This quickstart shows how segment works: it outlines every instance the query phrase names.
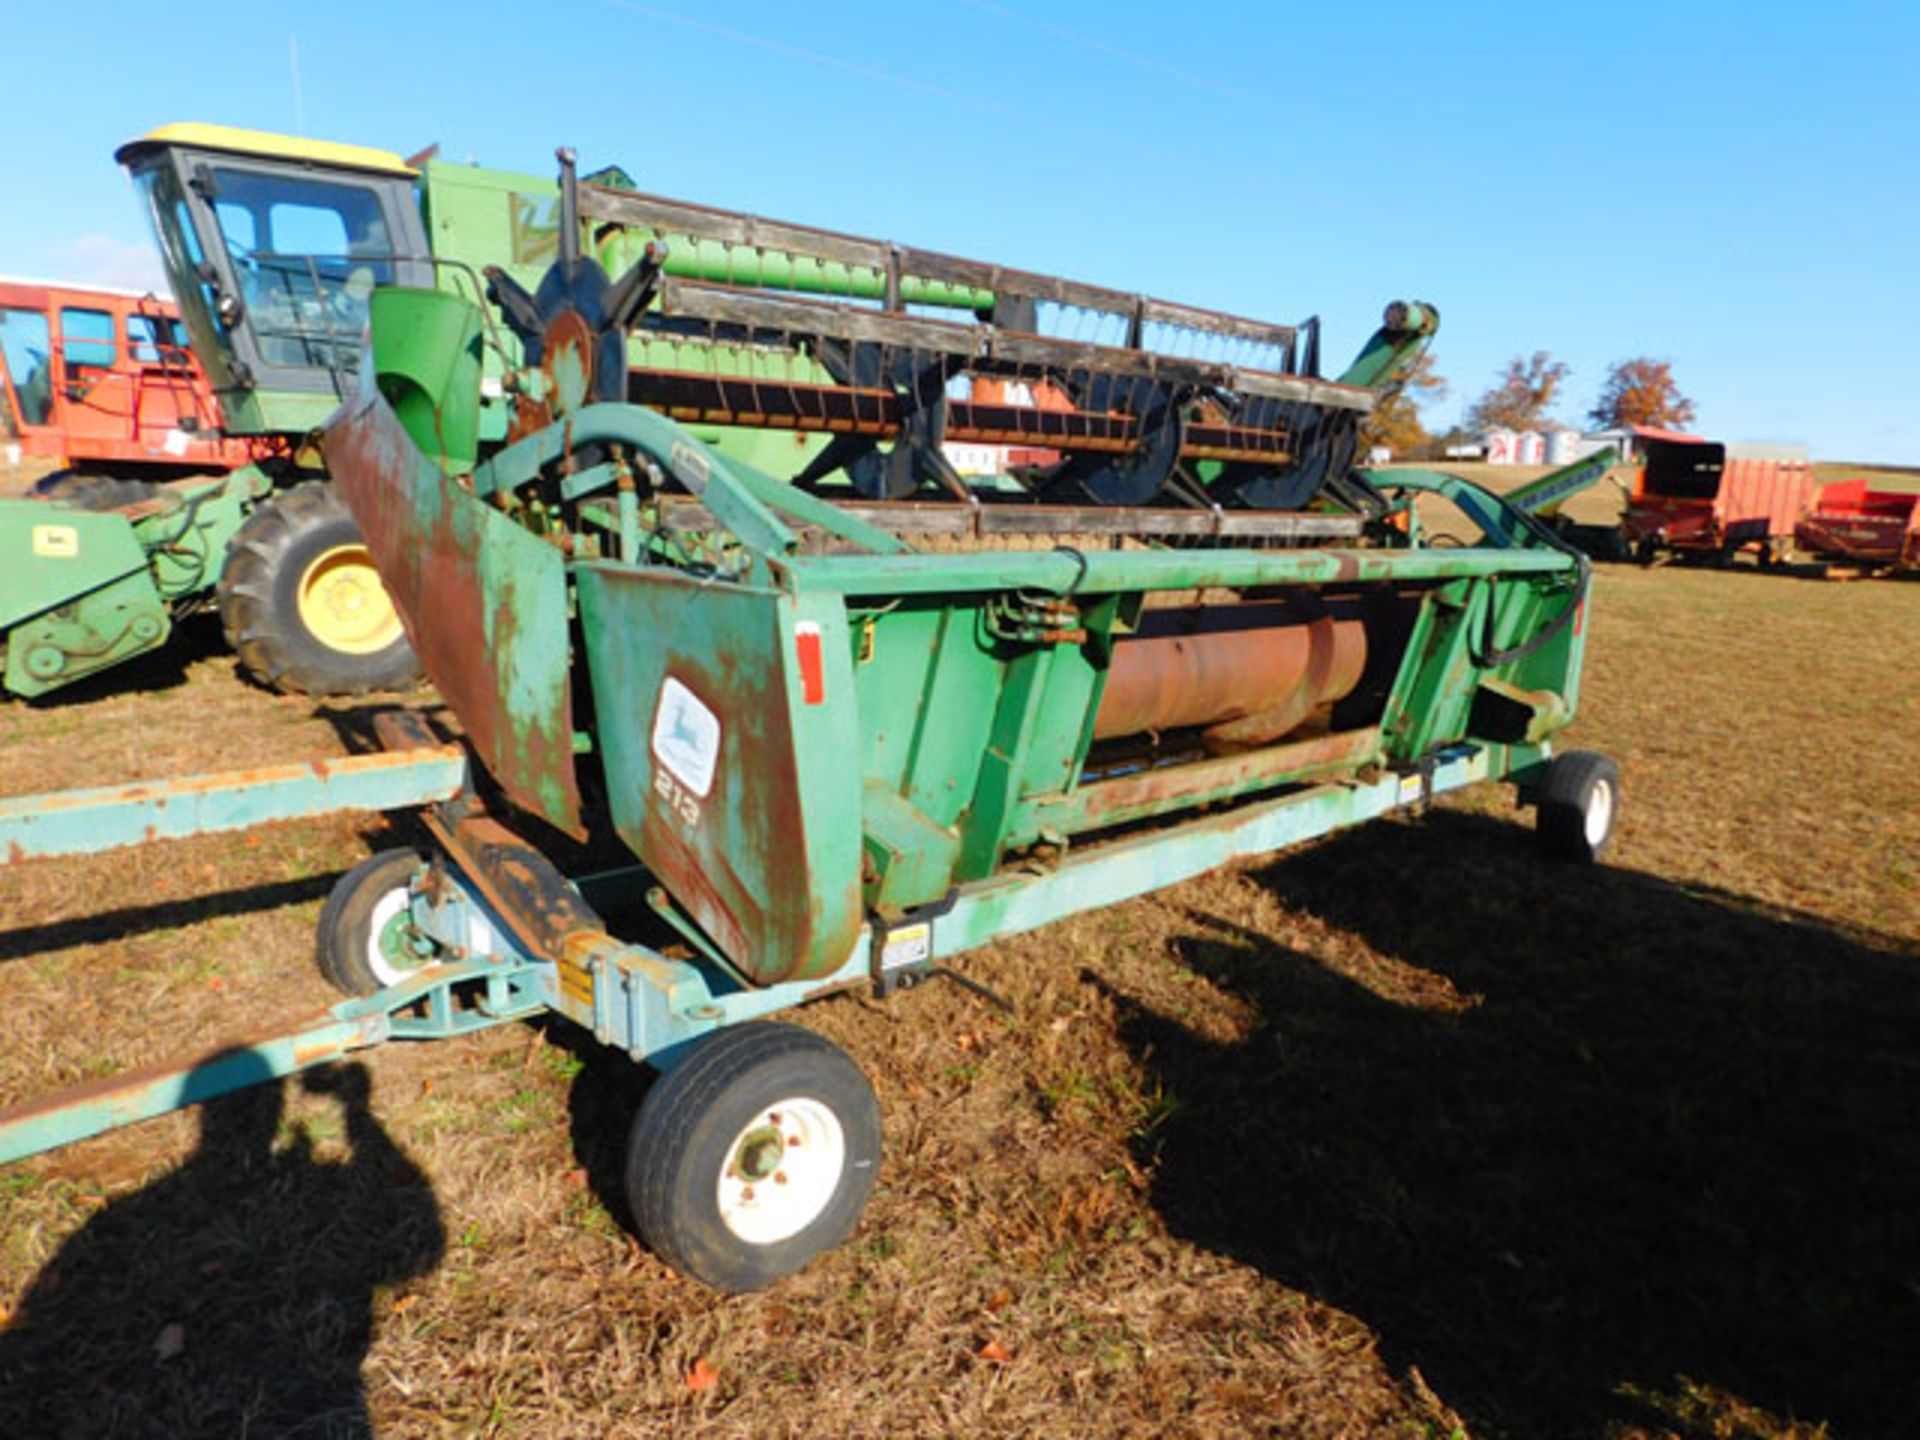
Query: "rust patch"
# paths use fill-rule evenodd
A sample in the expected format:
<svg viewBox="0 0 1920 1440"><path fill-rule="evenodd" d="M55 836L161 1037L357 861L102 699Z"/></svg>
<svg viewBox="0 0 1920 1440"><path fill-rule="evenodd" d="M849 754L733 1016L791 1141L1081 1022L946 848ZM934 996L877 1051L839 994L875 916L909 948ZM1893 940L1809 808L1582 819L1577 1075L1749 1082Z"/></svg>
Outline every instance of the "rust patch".
<svg viewBox="0 0 1920 1440"><path fill-rule="evenodd" d="M295 1046L292 1053L296 1066L304 1067L322 1062L347 1053L349 1047L336 1043L323 1043L301 1046Z"/></svg>
<svg viewBox="0 0 1920 1440"><path fill-rule="evenodd" d="M1365 626L1357 619L1334 620L1323 613L1308 618L1281 601L1149 610L1140 633L1115 643L1112 665L1095 722L1096 740L1201 725L1214 726L1224 746L1277 739L1320 704L1343 697L1361 677L1366 651ZM1246 722L1237 731L1229 722Z"/></svg>
<svg viewBox="0 0 1920 1440"><path fill-rule="evenodd" d="M502 918L522 945L541 959L558 961L569 947L606 937L605 925L574 888L539 850L484 812L467 816L450 827L439 813L427 812L422 819L463 873Z"/></svg>
<svg viewBox="0 0 1920 1440"><path fill-rule="evenodd" d="M423 459L391 411L375 396L345 409L326 434L327 460L430 679L457 716L476 753L515 802L577 836L581 830L565 638L521 636L513 596L519 588L539 600L538 586L564 586L563 560L545 542L448 481ZM536 699L517 713L512 704L532 690Z"/></svg>
<svg viewBox="0 0 1920 1440"><path fill-rule="evenodd" d="M373 717L373 729L382 749L391 752L434 747L441 742L425 718L418 711L402 709L380 711Z"/></svg>
<svg viewBox="0 0 1920 1440"><path fill-rule="evenodd" d="M1378 749L1379 729L1369 729L1331 734L1205 761L1148 771L1083 787L1084 812L1090 821L1110 823L1163 802L1237 790L1251 782L1267 780L1276 785L1287 781L1325 778L1329 774L1352 770Z"/></svg>

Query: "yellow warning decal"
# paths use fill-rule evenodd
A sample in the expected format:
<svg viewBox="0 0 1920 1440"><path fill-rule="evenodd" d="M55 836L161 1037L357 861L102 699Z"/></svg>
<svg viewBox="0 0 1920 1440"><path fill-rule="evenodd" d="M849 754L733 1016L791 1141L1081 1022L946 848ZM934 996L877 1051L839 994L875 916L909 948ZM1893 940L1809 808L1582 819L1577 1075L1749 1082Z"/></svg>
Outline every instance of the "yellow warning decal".
<svg viewBox="0 0 1920 1440"><path fill-rule="evenodd" d="M594 984L591 972L582 961L585 957L563 950L556 967L562 995L588 1016L592 1016L594 1004Z"/></svg>

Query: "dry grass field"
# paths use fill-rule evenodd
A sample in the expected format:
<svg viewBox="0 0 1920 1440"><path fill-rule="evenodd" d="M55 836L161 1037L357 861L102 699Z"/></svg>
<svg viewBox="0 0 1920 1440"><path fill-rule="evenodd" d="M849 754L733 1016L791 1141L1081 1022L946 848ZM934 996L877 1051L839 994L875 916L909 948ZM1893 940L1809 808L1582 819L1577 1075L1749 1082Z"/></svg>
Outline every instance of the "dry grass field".
<svg viewBox="0 0 1920 1440"><path fill-rule="evenodd" d="M1629 805L1609 864L1587 871L1545 866L1502 792L1353 832L980 952L966 968L1014 1003L1007 1016L952 985L802 1011L868 1068L886 1112L886 1172L850 1243L767 1293L726 1299L672 1275L629 1236L617 1187L623 1131L643 1078L561 1028L506 1027L466 1041L403 1048L0 1170L0 1435L718 1435L1842 1437L1914 1434L1920 1393L1920 583L1826 584L1748 571L1602 568L1587 682L1574 740L1619 758ZM0 1102L164 1056L198 1051L329 1000L309 961L313 921L335 875L406 826L359 818L0 870ZM337 752L357 717L240 684L209 623L195 622L178 648L55 705L0 705L0 794Z"/></svg>

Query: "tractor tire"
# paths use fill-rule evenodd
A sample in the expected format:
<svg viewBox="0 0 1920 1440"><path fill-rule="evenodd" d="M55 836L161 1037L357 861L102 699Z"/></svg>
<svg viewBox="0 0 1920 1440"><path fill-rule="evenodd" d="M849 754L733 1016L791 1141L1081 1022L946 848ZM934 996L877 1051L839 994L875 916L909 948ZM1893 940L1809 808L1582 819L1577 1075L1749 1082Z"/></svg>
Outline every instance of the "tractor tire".
<svg viewBox="0 0 1920 1440"><path fill-rule="evenodd" d="M328 483L316 479L270 497L255 509L232 539L218 587L219 609L227 641L247 671L266 685L279 691L324 696L410 688L421 679L421 668L344 501Z"/></svg>
<svg viewBox="0 0 1920 1440"><path fill-rule="evenodd" d="M51 473L35 483L30 493L34 497L72 509L93 512L108 511L150 500L159 492L150 482L63 470Z"/></svg>
<svg viewBox="0 0 1920 1440"><path fill-rule="evenodd" d="M875 1184L881 1149L880 1115L871 1083L846 1052L811 1032L783 1023L750 1023L711 1033L649 1089L629 1132L624 1188L641 1236L657 1255L682 1272L729 1294L759 1289L797 1271L852 1232Z"/></svg>
<svg viewBox="0 0 1920 1440"><path fill-rule="evenodd" d="M412 849L398 848L378 852L359 863L336 883L322 908L316 931L316 963L325 980L349 996L367 996L398 982L427 961L414 944L409 918L410 884L424 862Z"/></svg>
<svg viewBox="0 0 1920 1440"><path fill-rule="evenodd" d="M1595 863L1610 843L1619 814L1621 795L1619 772L1613 761L1595 751L1568 751L1551 759L1536 795L1536 837L1546 857L1558 861L1583 864Z"/></svg>

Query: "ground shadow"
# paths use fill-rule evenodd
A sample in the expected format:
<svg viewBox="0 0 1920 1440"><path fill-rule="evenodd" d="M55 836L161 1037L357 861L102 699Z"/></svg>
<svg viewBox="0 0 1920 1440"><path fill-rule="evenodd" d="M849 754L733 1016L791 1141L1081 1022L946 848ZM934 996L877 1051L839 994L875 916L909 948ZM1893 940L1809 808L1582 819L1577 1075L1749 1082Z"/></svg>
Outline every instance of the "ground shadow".
<svg viewBox="0 0 1920 1440"><path fill-rule="evenodd" d="M1195 912L1179 945L1186 963L1252 1002L1260 1018L1244 1042L1221 1048L1121 996L1126 1039L1176 1098L1173 1116L1138 1143L1155 1164L1155 1199L1175 1231L1352 1312L1375 1331L1396 1370L1412 1365L1482 1435L1597 1436L1659 1416L1656 1434L1674 1425L1689 1384L1717 1387L1781 1415L1829 1421L1839 1436L1912 1434L1920 1388L1920 955L1891 940L1846 937L1819 923L1620 869L1552 867L1536 859L1524 828L1483 817L1441 812L1420 825L1376 824L1272 864L1258 874L1297 913L1324 921L1330 933L1294 951L1221 916ZM1367 942L1341 949L1339 931Z"/></svg>
<svg viewBox="0 0 1920 1440"><path fill-rule="evenodd" d="M199 1147L179 1169L97 1211L39 1272L0 1339L0 1436L365 1436L371 1433L360 1369L371 1339L375 1289L427 1273L438 1263L445 1239L431 1184L374 1120L365 1067L350 1063L308 1073L306 1087L336 1099L352 1156L344 1162L317 1160L304 1127L283 1135L281 1081L257 1085L203 1104Z"/></svg>
<svg viewBox="0 0 1920 1440"><path fill-rule="evenodd" d="M638 1234L625 1186L626 1151L632 1122L657 1074L651 1067L634 1062L626 1053L598 1044L576 1026L555 1024L549 1032L549 1041L566 1049L581 1063L569 1093L568 1107L570 1138L574 1153L585 1174L591 1192L616 1223L631 1234Z"/></svg>
<svg viewBox="0 0 1920 1440"><path fill-rule="evenodd" d="M339 877L330 874L266 883L170 901L126 906L44 923L0 929L0 963L33 958L80 946L106 944L141 934L203 923L217 918L260 913L325 897Z"/></svg>

